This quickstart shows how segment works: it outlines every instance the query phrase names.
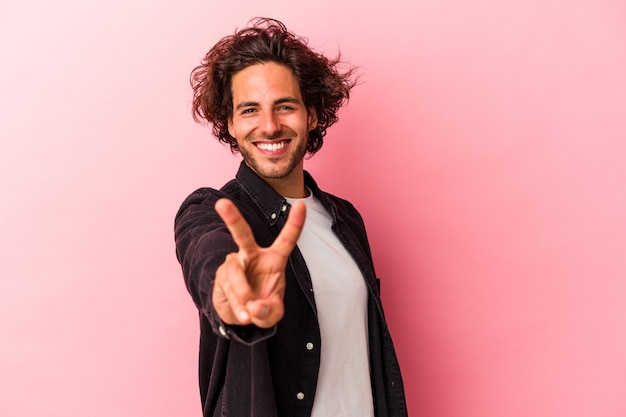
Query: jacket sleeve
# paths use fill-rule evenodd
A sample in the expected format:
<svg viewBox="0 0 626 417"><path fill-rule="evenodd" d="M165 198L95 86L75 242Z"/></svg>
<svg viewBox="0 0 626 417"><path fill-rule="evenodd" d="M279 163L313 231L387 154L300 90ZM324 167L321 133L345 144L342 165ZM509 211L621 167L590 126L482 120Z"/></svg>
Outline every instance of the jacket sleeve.
<svg viewBox="0 0 626 417"><path fill-rule="evenodd" d="M212 293L216 270L222 264L229 253L237 252L238 248L231 236L226 226L214 209L215 202L220 198L227 196L218 191L206 188L198 190L192 194L184 201L175 218L175 229L176 255L181 265L186 286L194 302L199 310L208 320L214 333L225 338L231 338L248 345L252 344L271 336L275 333L275 327L268 329L263 329L253 325L243 326L226 325L220 318L214 309L212 303Z"/></svg>

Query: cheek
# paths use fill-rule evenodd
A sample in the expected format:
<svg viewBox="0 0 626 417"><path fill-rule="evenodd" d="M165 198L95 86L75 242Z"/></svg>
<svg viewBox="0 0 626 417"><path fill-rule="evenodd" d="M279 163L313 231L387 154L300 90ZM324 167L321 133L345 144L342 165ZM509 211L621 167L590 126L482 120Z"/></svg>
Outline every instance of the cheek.
<svg viewBox="0 0 626 417"><path fill-rule="evenodd" d="M284 125L301 132L308 132L313 129L312 124L310 118L305 115L298 115L298 116L289 120L284 123Z"/></svg>
<svg viewBox="0 0 626 417"><path fill-rule="evenodd" d="M235 119L229 123L229 133L235 138L239 136L245 135L247 131L251 130L251 123L246 120L239 120Z"/></svg>

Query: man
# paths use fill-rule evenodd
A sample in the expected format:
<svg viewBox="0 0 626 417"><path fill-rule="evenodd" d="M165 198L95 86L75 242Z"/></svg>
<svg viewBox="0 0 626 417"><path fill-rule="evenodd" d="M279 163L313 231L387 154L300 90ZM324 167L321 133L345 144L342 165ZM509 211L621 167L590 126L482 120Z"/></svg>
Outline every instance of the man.
<svg viewBox="0 0 626 417"><path fill-rule="evenodd" d="M327 128L337 121L337 112L355 84L353 68L341 73L338 60L331 60L311 50L303 39L289 32L282 23L269 19L256 19L251 26L219 41L192 73L194 119L212 123L214 135L244 157L236 177L219 190L204 188L192 193L181 206L175 221L176 248L188 289L200 313L201 331L199 367L201 398L205 416L359 416L397 417L407 415L401 374L381 306L379 288L362 219L350 203L322 191L303 167L304 156L319 151Z"/></svg>

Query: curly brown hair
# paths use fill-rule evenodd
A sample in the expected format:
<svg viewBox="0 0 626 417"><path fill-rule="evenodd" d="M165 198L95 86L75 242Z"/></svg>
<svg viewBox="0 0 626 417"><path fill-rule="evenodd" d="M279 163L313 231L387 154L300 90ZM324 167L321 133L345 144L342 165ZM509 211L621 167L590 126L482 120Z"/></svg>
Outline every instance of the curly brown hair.
<svg viewBox="0 0 626 417"><path fill-rule="evenodd" d="M349 97L350 90L357 84L356 67L348 66L344 72L339 67L343 65L339 53L335 59L329 59L309 48L307 39L298 36L289 31L284 24L277 20L266 18L256 18L251 21L249 26L221 39L206 55L199 66L192 71L190 81L193 91L193 117L196 122L205 120L213 125L213 133L219 141L230 145L231 151L238 152L237 140L228 133L228 122L233 114L233 102L231 86L232 75L251 65L266 62L273 62L284 65L292 70L298 82L305 106L315 110L318 122L316 128L310 131L306 151L311 155L318 151L322 146L326 130L338 120L337 112Z"/></svg>

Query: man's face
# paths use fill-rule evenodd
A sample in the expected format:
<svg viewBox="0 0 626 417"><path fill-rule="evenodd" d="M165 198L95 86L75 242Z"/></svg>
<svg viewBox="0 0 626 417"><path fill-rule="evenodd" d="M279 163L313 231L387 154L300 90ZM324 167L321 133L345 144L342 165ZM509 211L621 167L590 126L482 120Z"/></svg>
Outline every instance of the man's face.
<svg viewBox="0 0 626 417"><path fill-rule="evenodd" d="M266 180L287 182L302 175L304 158L309 131L316 127L317 121L314 110L307 111L302 98L297 80L291 70L285 66L271 62L250 65L233 75L231 83L233 99L233 115L228 125L229 134L236 139L240 151L247 165Z"/></svg>

